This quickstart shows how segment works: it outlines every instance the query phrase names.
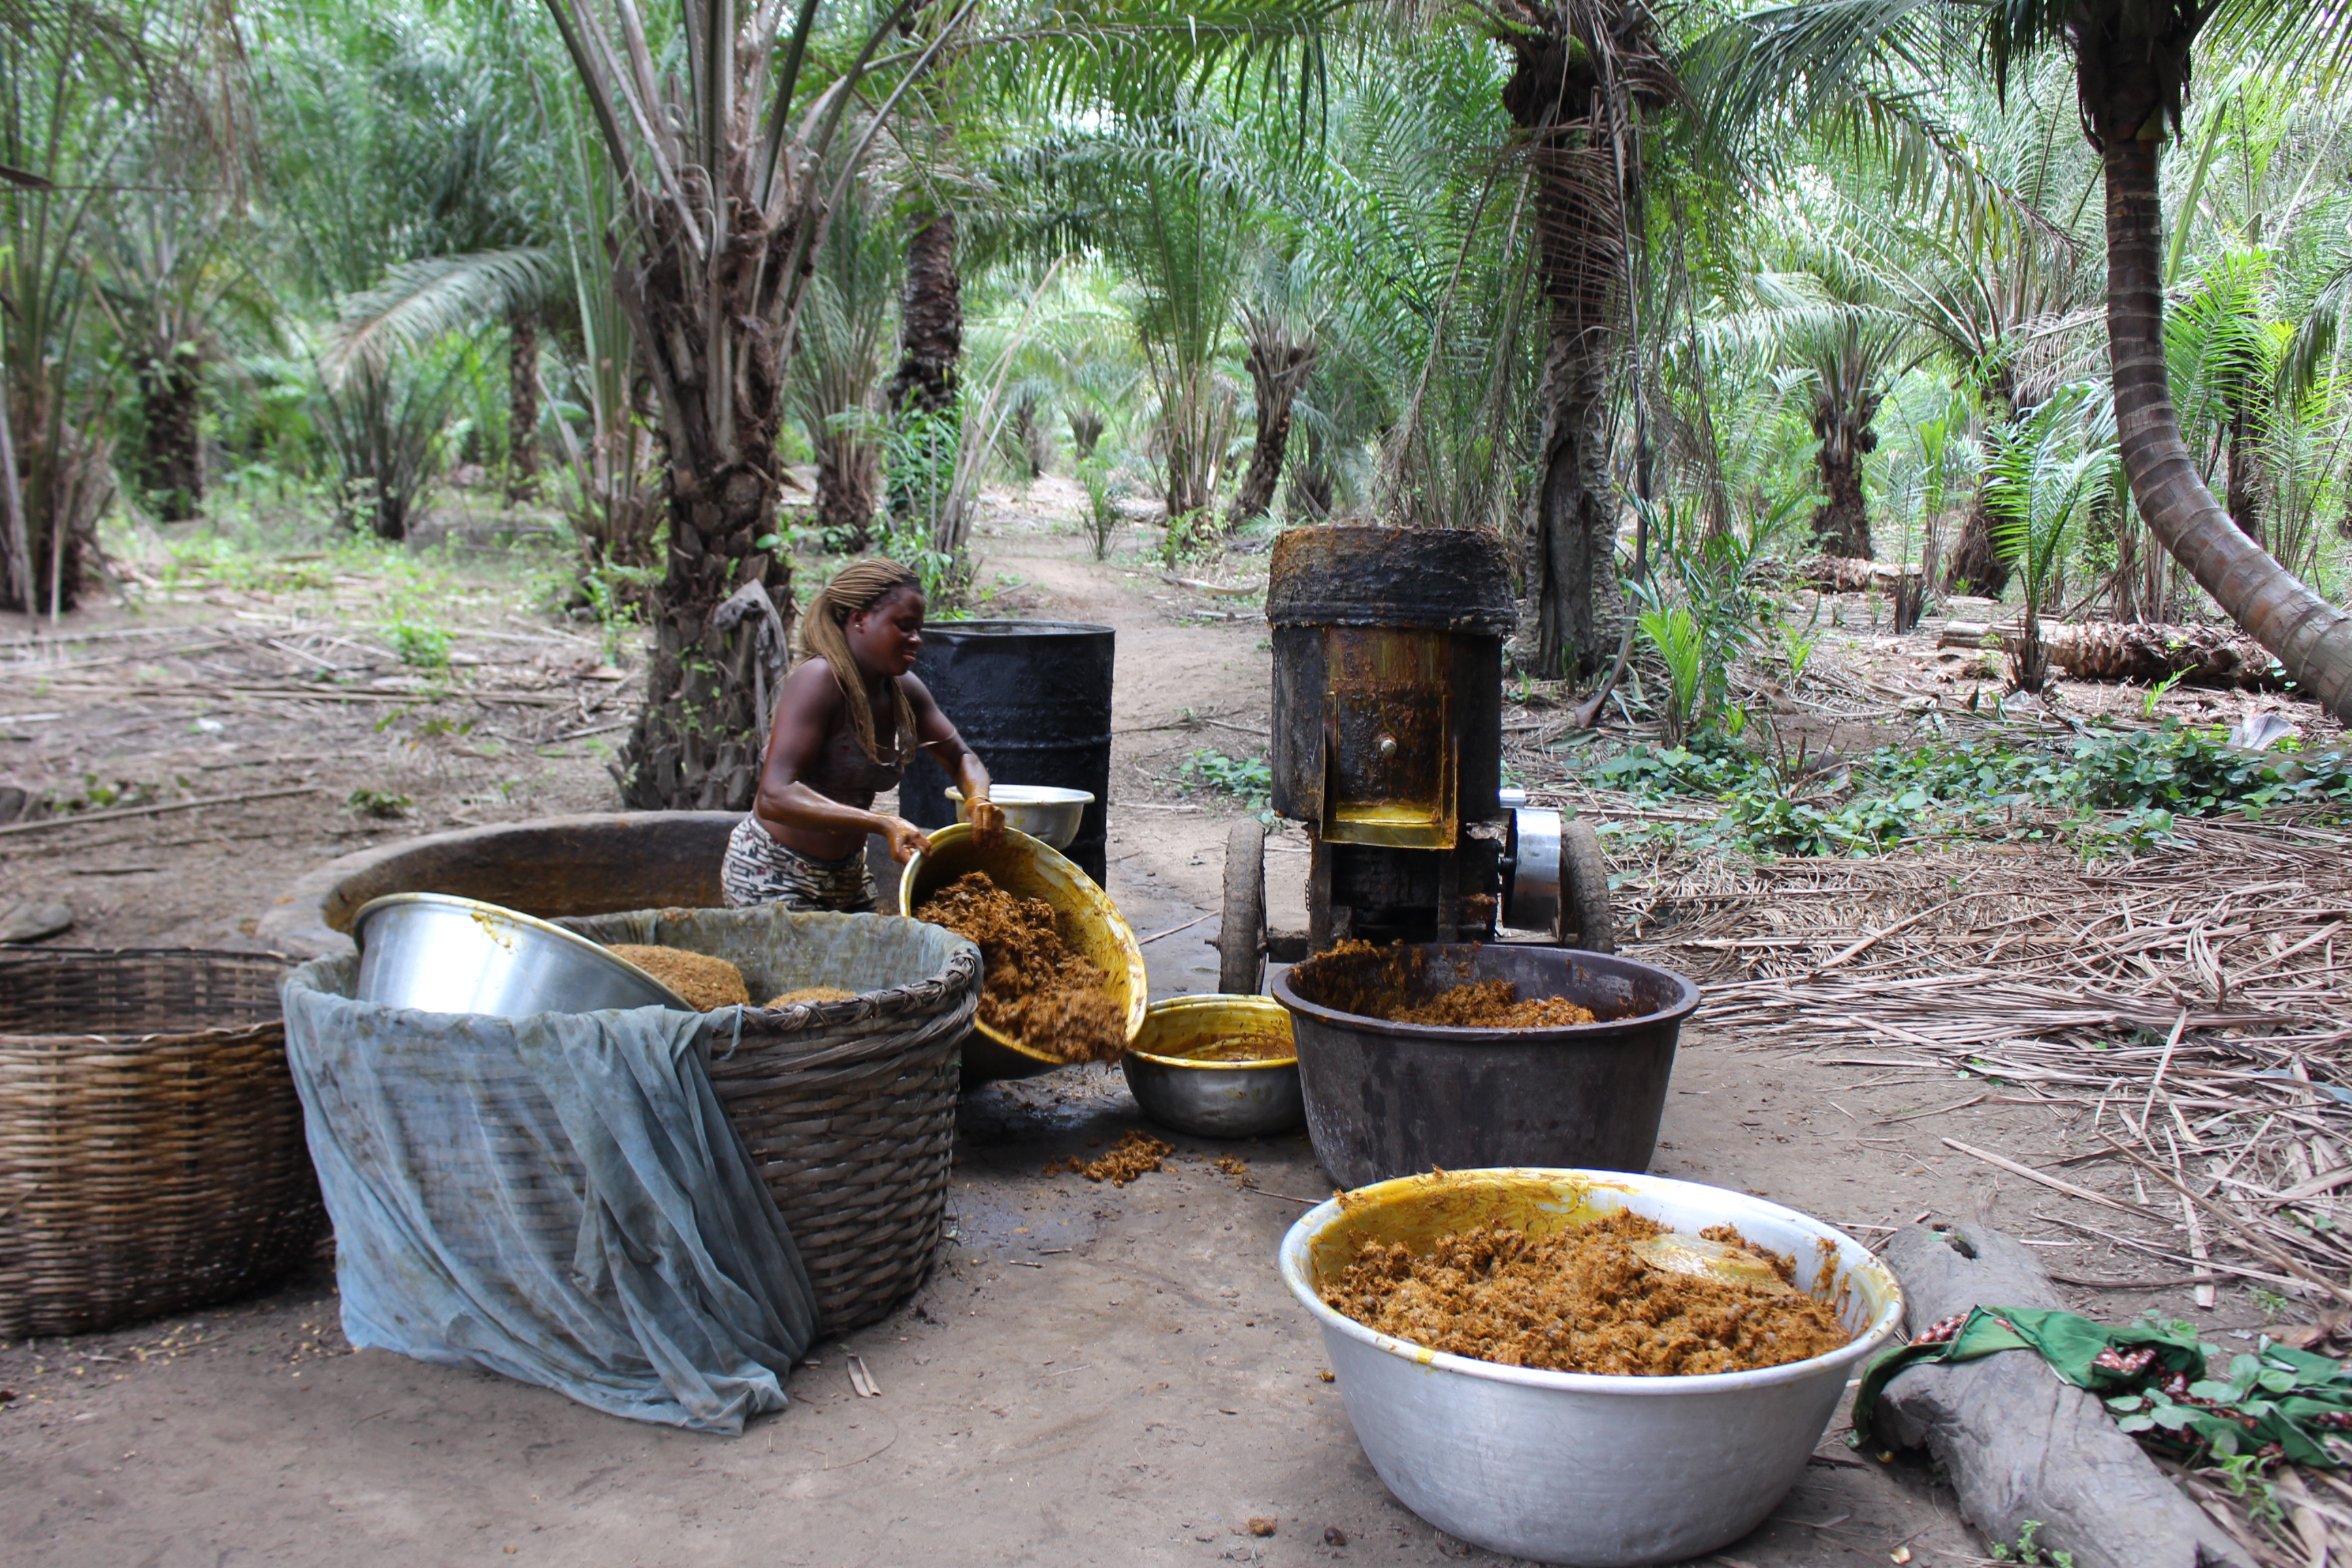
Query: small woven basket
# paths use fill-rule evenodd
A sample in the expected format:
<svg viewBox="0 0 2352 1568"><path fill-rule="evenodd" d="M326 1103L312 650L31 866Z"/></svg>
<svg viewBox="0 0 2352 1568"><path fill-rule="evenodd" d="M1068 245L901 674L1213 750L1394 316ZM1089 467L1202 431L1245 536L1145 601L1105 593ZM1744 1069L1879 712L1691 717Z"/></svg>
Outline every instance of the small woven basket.
<svg viewBox="0 0 2352 1568"><path fill-rule="evenodd" d="M209 1304L271 1284L310 1254L327 1226L286 1056L276 986L286 963L274 955L181 949L106 950L0 950L0 1339L79 1333Z"/></svg>
<svg viewBox="0 0 2352 1568"><path fill-rule="evenodd" d="M880 1320L925 1280L943 1229L961 1047L977 1008L982 975L978 949L950 931L910 920L880 915L798 914L772 908L720 910L667 910L567 919L558 922L603 943L650 943L712 954L737 964L757 999L807 986L828 985L858 993L851 1000L742 1009L740 1033L715 1016L709 1074L716 1093L751 1153L791 1231L817 1294L824 1330L840 1334Z"/></svg>

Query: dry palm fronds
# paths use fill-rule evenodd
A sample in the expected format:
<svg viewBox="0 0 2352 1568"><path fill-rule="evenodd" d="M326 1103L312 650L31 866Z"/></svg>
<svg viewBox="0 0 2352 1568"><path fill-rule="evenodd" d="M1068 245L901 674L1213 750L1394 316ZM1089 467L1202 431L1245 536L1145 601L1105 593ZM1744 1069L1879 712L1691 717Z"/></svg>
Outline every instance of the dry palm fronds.
<svg viewBox="0 0 2352 1568"><path fill-rule="evenodd" d="M1696 860L1669 853L1625 879L1620 925L1637 928L1626 949L1705 981L1702 1021L1754 1048L1806 1051L1812 1059L1951 1086L1955 1099L1906 1121L1985 1102L2041 1105L2069 1121L2065 1166L1943 1138L1946 1148L2048 1191L2046 1220L2128 1250L2212 1307L2216 1282L2233 1279L2304 1301L2318 1321L2299 1338L2321 1342L2342 1328L2351 1297L2352 1149L2352 836L2307 826L2196 821L2179 826L2173 848L2124 864L2085 866L2063 847L1995 846L1861 859ZM2352 1484L2326 1472L2279 1464L2265 1476L2167 1466L2264 1568L2294 1568L2352 1552Z"/></svg>
<svg viewBox="0 0 2352 1568"><path fill-rule="evenodd" d="M1705 1020L1756 1047L1805 1049L1817 1059L1865 1064L1949 1080L1956 1071L2069 1114L2085 1148L2118 1144L2100 1164L2132 1189L2103 1190L2111 1205L2186 1233L2189 1262L2302 1293L2351 1301L2352 1245L2333 1228L2352 1215L2352 835L2196 823L2181 828L2182 846L2126 864L2085 867L2063 849L2011 846L1880 858L1661 863L1629 879L1622 894L1633 952L1691 973L1706 984ZM2101 1178L2078 1169L2055 1190L2076 1196Z"/></svg>

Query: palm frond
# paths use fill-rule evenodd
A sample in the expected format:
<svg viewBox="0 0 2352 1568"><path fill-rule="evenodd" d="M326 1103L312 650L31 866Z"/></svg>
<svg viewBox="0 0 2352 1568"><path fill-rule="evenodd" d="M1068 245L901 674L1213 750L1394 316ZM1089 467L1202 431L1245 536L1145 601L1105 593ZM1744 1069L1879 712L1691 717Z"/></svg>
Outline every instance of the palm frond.
<svg viewBox="0 0 2352 1568"><path fill-rule="evenodd" d="M572 286L565 258L552 247L529 246L458 256L425 258L394 266L376 287L347 300L320 363L331 382L338 384L359 368L381 369L392 353L420 350L447 336L478 329L517 311L539 309Z"/></svg>

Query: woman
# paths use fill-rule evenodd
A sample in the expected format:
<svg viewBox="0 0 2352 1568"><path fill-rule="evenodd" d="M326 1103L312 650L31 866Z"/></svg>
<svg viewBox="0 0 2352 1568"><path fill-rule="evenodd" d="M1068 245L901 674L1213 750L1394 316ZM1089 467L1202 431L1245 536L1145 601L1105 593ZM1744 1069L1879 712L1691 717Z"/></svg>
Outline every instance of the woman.
<svg viewBox="0 0 2352 1568"><path fill-rule="evenodd" d="M898 787L911 746L920 746L959 784L983 838L1002 830L1003 811L989 802L990 775L911 671L919 655L926 602L914 573L893 561L871 557L845 564L808 605L802 635L806 656L786 679L778 696L753 810L732 832L720 873L724 894L733 908L778 903L793 910L872 912L877 891L864 855L867 835L879 833L901 866L929 846L925 835L906 819L869 809L877 794Z"/></svg>

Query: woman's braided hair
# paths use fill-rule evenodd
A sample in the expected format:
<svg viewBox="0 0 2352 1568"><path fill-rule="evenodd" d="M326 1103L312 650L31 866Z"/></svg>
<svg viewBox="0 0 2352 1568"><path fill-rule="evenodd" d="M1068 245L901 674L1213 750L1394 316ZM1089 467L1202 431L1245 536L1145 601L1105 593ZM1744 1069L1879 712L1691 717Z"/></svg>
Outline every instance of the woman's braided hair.
<svg viewBox="0 0 2352 1568"><path fill-rule="evenodd" d="M899 587L919 587L919 578L906 566L883 557L865 557L844 565L809 604L801 629L804 658L824 658L848 705L852 721L863 749L878 766L898 765L916 733L914 715L902 686L893 679L892 755L883 756L866 682L846 641L845 624L852 616L871 607Z"/></svg>

